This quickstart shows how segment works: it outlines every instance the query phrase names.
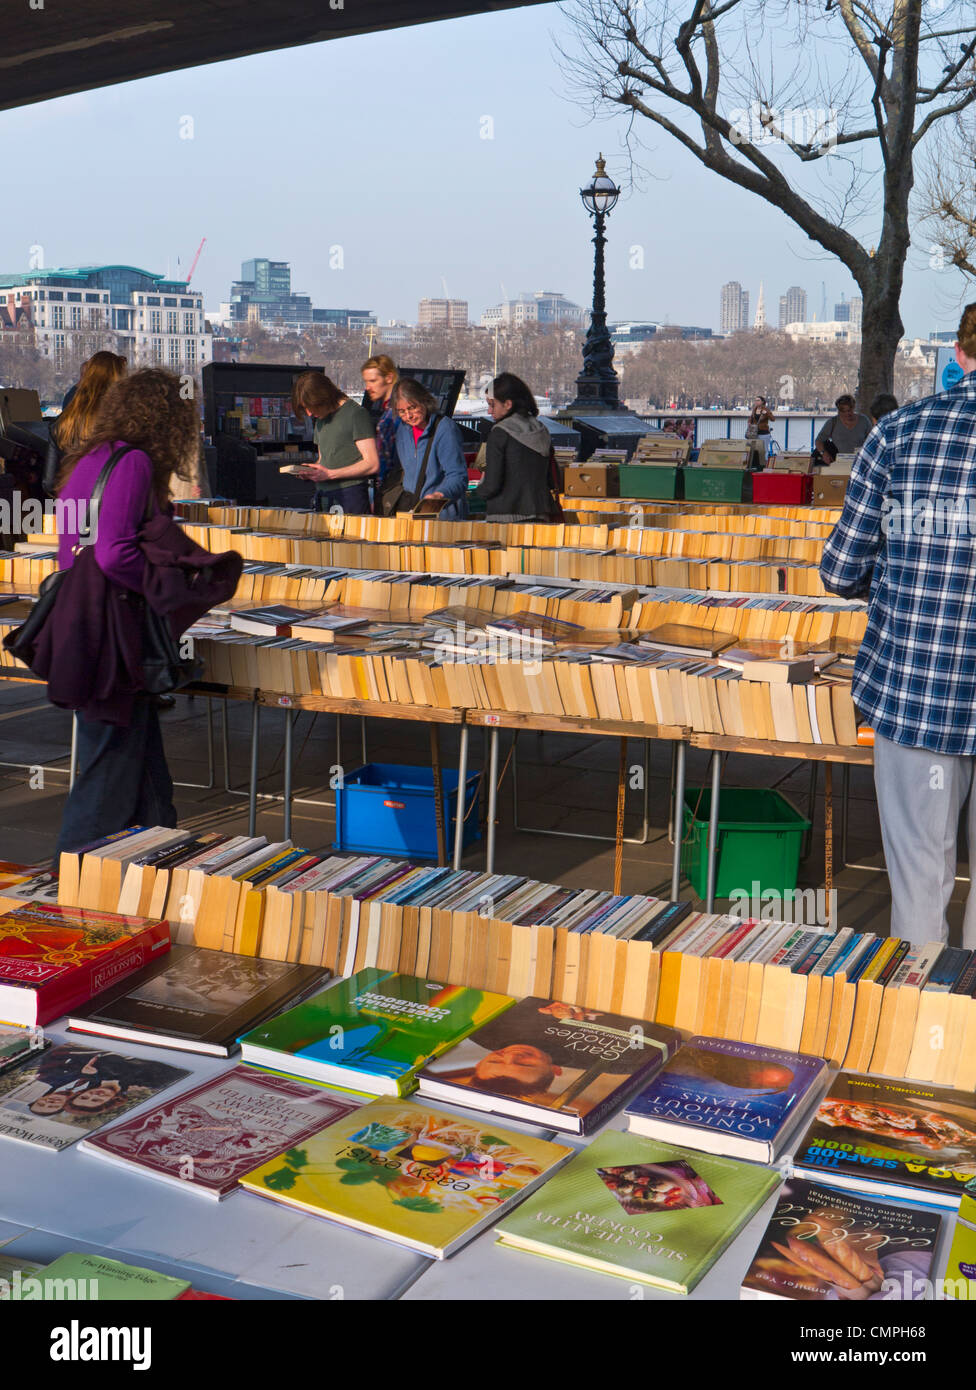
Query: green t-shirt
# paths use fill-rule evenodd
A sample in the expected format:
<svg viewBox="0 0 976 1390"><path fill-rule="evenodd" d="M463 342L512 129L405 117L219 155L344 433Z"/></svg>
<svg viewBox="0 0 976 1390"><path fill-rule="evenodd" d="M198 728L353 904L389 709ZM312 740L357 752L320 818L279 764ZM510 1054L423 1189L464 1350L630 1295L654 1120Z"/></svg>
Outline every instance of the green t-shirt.
<svg viewBox="0 0 976 1390"><path fill-rule="evenodd" d="M343 469L360 462L361 455L356 441L375 438L375 430L369 413L360 405L348 399L334 414L317 420L314 429L314 438L320 453L321 466L331 469ZM362 476L344 481L335 479L317 484L319 491L333 491L347 488L366 481Z"/></svg>

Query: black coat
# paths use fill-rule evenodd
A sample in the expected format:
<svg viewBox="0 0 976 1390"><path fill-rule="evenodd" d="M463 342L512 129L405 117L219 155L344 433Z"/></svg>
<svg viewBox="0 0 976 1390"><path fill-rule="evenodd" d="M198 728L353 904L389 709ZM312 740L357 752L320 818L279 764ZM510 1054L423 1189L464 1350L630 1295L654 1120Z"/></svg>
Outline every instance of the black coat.
<svg viewBox="0 0 976 1390"><path fill-rule="evenodd" d="M553 512L551 493L550 455L544 456L526 445L497 424L488 435L484 476L475 493L486 501L486 515L489 520L494 516L549 517Z"/></svg>

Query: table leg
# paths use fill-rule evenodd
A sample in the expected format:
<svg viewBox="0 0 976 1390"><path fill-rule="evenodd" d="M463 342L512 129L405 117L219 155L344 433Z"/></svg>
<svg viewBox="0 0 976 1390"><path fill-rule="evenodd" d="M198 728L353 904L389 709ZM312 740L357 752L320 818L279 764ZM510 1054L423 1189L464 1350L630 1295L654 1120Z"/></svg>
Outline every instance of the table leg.
<svg viewBox="0 0 976 1390"><path fill-rule="evenodd" d="M465 821L466 782L467 774L469 727L466 723L460 726L460 740L458 774L458 793L456 811L452 867L455 871L460 869L462 856Z"/></svg>
<svg viewBox="0 0 976 1390"><path fill-rule="evenodd" d="M824 766L825 775L825 892L828 896L833 891L833 805L832 794L833 768L831 763L827 762Z"/></svg>
<svg viewBox="0 0 976 1390"><path fill-rule="evenodd" d="M248 835L253 838L256 834L257 790L259 742L259 716L260 706L256 700L253 702L250 771L249 798Z"/></svg>
<svg viewBox="0 0 976 1390"><path fill-rule="evenodd" d="M439 726L433 722L429 727L430 733L431 762L433 777L433 787L435 814L437 853L438 866L445 866L447 862L446 849L445 820L439 738Z"/></svg>
<svg viewBox="0 0 976 1390"><path fill-rule="evenodd" d="M498 752L499 729L493 726L489 733L489 754L486 838L486 872L494 873L497 810Z"/></svg>
<svg viewBox="0 0 976 1390"><path fill-rule="evenodd" d="M291 839L292 827L292 788L294 711L287 707L284 711L285 717L284 762L284 818L283 833L286 840Z"/></svg>
<svg viewBox="0 0 976 1390"><path fill-rule="evenodd" d="M681 876L681 853L683 838L683 821L686 769L686 744L679 740L676 744L675 783L672 818L673 830L673 848L671 894L672 901L679 900Z"/></svg>
<svg viewBox="0 0 976 1390"><path fill-rule="evenodd" d="M69 771L69 792L73 789L78 773L78 712L74 710L72 718L71 745Z"/></svg>
<svg viewBox="0 0 976 1390"><path fill-rule="evenodd" d="M620 742L617 795L613 882L613 892L618 895L622 892L623 835L626 804L627 750L627 737L621 737Z"/></svg>
<svg viewBox="0 0 976 1390"><path fill-rule="evenodd" d="M706 912L710 913L714 912L714 905L717 869L717 849L721 772L721 753L716 749L711 756L711 797L707 847L707 881Z"/></svg>

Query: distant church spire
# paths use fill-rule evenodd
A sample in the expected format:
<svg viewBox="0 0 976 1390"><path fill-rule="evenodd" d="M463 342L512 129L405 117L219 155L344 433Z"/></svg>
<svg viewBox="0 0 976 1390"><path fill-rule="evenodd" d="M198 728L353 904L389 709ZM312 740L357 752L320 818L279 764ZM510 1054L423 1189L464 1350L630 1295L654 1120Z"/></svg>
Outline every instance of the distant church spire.
<svg viewBox="0 0 976 1390"><path fill-rule="evenodd" d="M764 300L764 285L761 281L754 323L754 331L758 332L765 331L767 327Z"/></svg>

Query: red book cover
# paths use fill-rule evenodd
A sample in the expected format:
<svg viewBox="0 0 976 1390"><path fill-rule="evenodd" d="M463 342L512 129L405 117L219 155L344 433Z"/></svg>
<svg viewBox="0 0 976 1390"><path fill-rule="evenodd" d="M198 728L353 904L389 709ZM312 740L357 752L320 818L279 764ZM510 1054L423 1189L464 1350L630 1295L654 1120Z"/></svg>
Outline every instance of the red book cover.
<svg viewBox="0 0 976 1390"><path fill-rule="evenodd" d="M168 922L87 909L28 903L0 917L0 1019L23 1026L43 1025L90 1000L96 993L141 968L170 948L170 930Z"/></svg>
<svg viewBox="0 0 976 1390"><path fill-rule="evenodd" d="M174 1301L238 1301L225 1296L217 1295L190 1288L178 1295Z"/></svg>

